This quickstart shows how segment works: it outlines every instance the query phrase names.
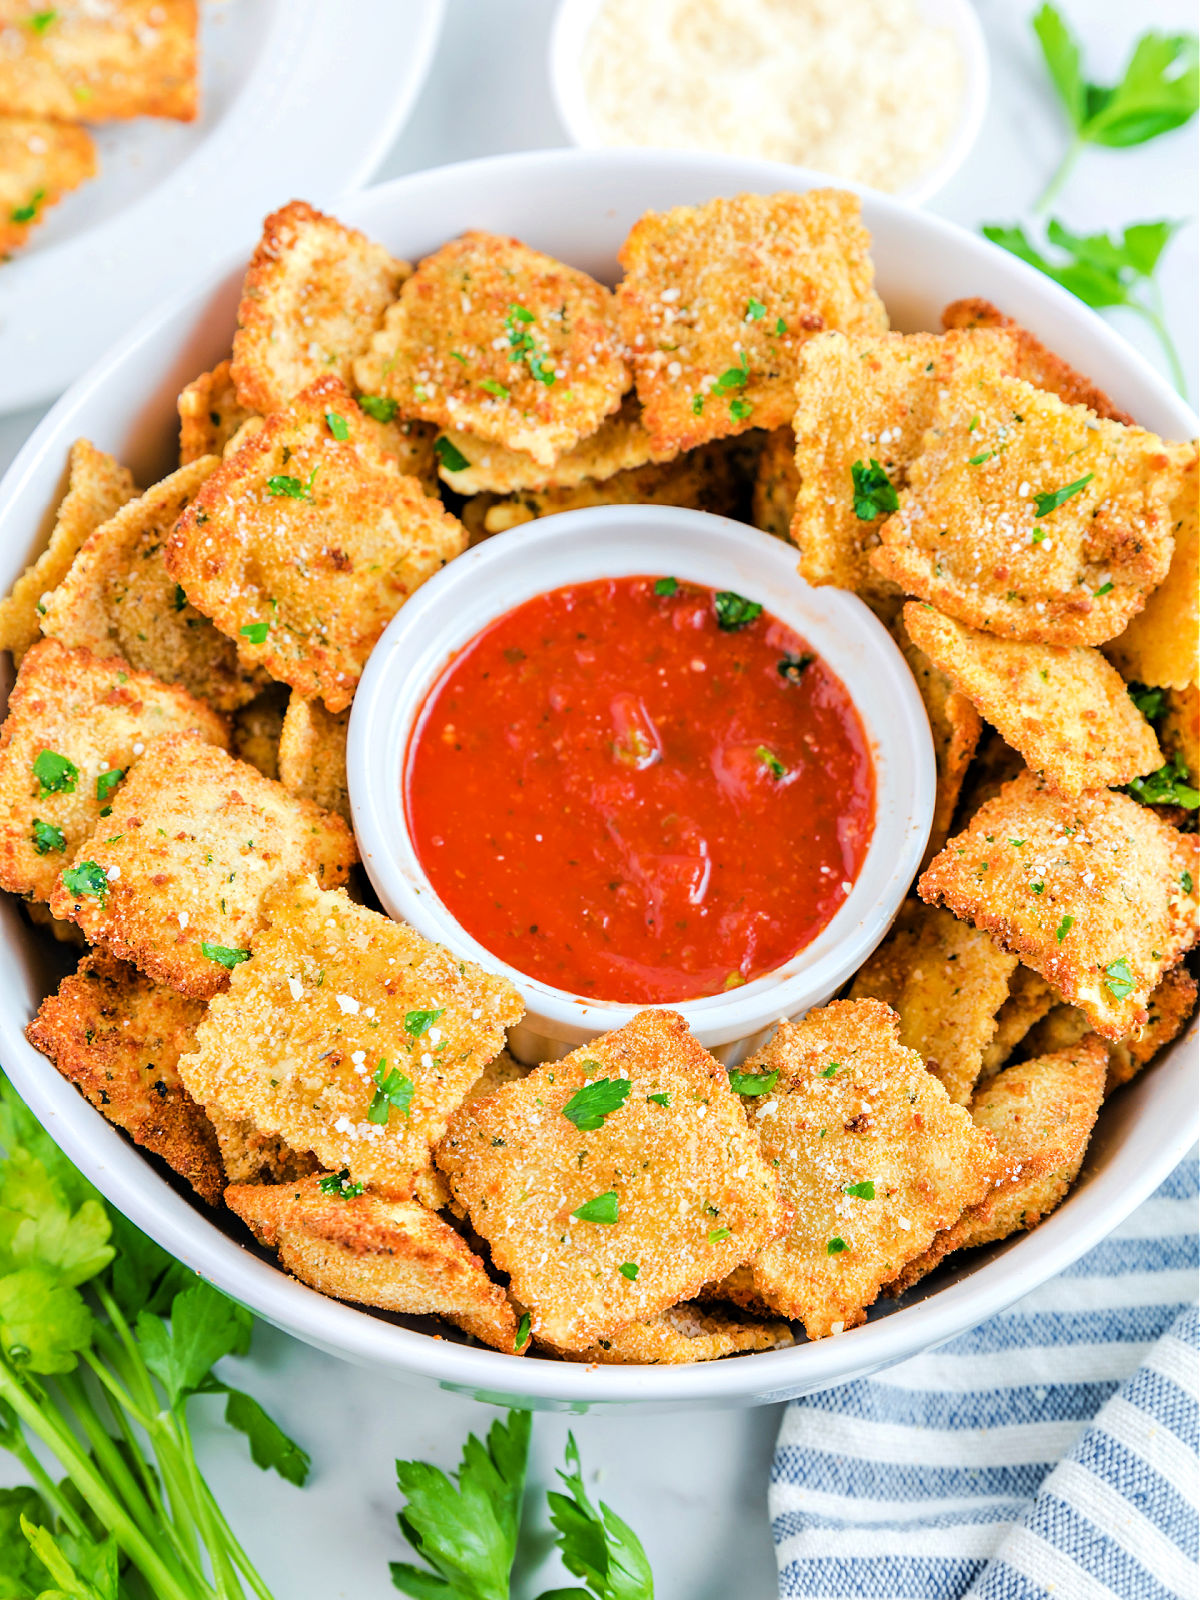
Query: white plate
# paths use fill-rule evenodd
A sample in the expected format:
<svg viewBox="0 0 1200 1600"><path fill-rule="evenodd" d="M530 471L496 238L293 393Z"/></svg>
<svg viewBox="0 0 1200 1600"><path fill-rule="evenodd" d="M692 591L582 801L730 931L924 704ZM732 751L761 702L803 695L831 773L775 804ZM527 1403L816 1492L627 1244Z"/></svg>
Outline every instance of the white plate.
<svg viewBox="0 0 1200 1600"><path fill-rule="evenodd" d="M258 229L265 214L296 196L320 205L366 182L406 120L426 75L439 32L445 0L359 0L349 9L325 0L206 0L202 10L202 112L193 124L146 118L96 127L100 175L60 202L12 260L0 263L0 413L41 402L61 392L170 289L206 276Z"/></svg>
<svg viewBox="0 0 1200 1600"><path fill-rule="evenodd" d="M1034 1231L938 1272L897 1306L885 1304L860 1329L795 1348L688 1366L595 1368L474 1348L317 1295L238 1240L244 1237L230 1219L214 1220L110 1127L24 1038L24 1026L67 959L31 933L11 897L4 897L0 918L7 954L0 966L0 1062L52 1136L116 1206L178 1257L270 1321L320 1348L397 1377L421 1377L486 1399L560 1410L635 1406L650 1410L776 1401L860 1376L947 1340L997 1312L1071 1264L1129 1214L1185 1154L1197 1137L1196 1028L1102 1109L1081 1176L1065 1204ZM681 153L565 150L504 156L416 174L351 197L333 209L402 256L417 257L471 226L514 234L602 277L616 276L615 249L641 212L748 190L805 189L825 180L772 163ZM0 593L20 571L53 514L71 441L82 433L128 462L142 483L172 468L177 437L174 399L181 385L228 349L244 259L156 311L71 390L43 420L0 485ZM899 329L937 328L941 306L969 293L992 299L1092 377L1143 424L1177 440L1193 437L1200 423L1146 362L1083 304L1014 257L947 222L877 194L863 195L880 290Z"/></svg>

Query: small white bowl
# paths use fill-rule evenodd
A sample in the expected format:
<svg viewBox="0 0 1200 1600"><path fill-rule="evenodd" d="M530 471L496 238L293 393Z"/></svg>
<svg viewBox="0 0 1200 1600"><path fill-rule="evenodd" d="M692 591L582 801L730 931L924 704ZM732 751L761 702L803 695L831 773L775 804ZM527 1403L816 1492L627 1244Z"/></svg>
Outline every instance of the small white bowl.
<svg viewBox="0 0 1200 1600"><path fill-rule="evenodd" d="M937 161L895 196L916 205L925 204L948 183L969 156L982 127L990 91L990 66L985 36L972 0L920 0L920 10L926 22L951 33L962 60L963 84L960 114ZM582 67L586 42L603 0L559 0L548 48L548 73L556 110L571 143L583 148L604 148L608 143L592 118ZM853 182L834 175L832 181L855 187Z"/></svg>
<svg viewBox="0 0 1200 1600"><path fill-rule="evenodd" d="M671 507L620 505L574 511L538 520L486 541L442 569L395 616L373 651L355 697L348 736L348 778L355 829L365 867L387 911L426 936L508 977L524 995L528 1014L509 1042L524 1061L550 1060L628 1021L642 1006L601 1002L556 988L508 966L464 931L430 885L409 834L401 786L410 734L430 688L450 658L492 621L537 594L575 583L616 576L662 574L747 595L801 635L844 683L862 718L876 768L875 828L861 871L844 903L816 939L777 970L735 990L675 1004L701 1042L732 1065L759 1046L780 1018L797 1016L828 999L864 961L888 929L919 866L929 830L935 793L935 764L927 715L902 655L885 629L855 595L830 588L810 588L797 574L794 548L744 525L705 512Z"/></svg>

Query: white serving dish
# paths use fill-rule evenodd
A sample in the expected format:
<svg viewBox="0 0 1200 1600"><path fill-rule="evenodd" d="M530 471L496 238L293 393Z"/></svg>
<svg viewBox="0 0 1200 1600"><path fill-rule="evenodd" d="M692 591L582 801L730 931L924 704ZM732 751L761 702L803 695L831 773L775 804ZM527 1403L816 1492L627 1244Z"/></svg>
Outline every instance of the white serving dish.
<svg viewBox="0 0 1200 1600"><path fill-rule="evenodd" d="M116 1206L179 1258L276 1325L332 1353L398 1377L427 1379L490 1401L564 1410L635 1406L650 1410L776 1401L860 1376L951 1338L1008 1305L1075 1261L1137 1207L1197 1139L1196 1028L1102 1109L1081 1177L1066 1203L1036 1230L929 1278L897 1307L888 1305L861 1328L813 1344L689 1367L587 1367L475 1349L322 1297L240 1242L243 1234L206 1214L99 1116L23 1038L24 1026L67 959L30 931L17 906L6 898L0 910L7 959L0 965L0 1062L50 1133ZM619 242L642 211L749 190L806 189L826 180L782 165L683 153L564 150L504 156L413 175L345 199L335 211L403 256L420 256L470 226L511 233L611 281ZM254 240L247 233L241 258L199 290L190 290L155 310L59 402L38 427L0 485L0 586L7 587L45 534L62 488L69 445L80 433L126 460L143 483L172 468L175 458L175 396L184 383L227 353L244 259ZM887 197L863 194L864 218L873 235L878 286L899 329L937 328L940 308L958 296L989 297L1093 378L1143 424L1178 440L1195 436L1200 422L1144 360L1080 302L1026 264L956 226Z"/></svg>
<svg viewBox="0 0 1200 1600"><path fill-rule="evenodd" d="M926 21L951 33L962 59L963 91L959 116L939 159L896 197L917 205L925 204L948 183L966 161L982 128L990 91L990 67L985 35L972 0L920 0L920 10ZM560 120L572 144L595 150L607 144L590 112L582 69L584 47L603 0L559 0L549 40L547 64L551 90ZM829 178L828 182L845 183L841 178Z"/></svg>
<svg viewBox="0 0 1200 1600"><path fill-rule="evenodd" d="M777 1022L826 1002L857 969L888 929L920 864L932 816L936 777L928 720L919 693L897 645L867 607L846 591L810 588L797 574L794 548L751 527L703 512L666 506L607 506L540 519L485 541L444 567L394 618L375 649L355 697L348 746L349 787L355 830L366 869L387 911L433 939L510 978L525 998L527 1016L510 1037L511 1049L524 1062L552 1059L628 1021L642 1007L604 1003L555 988L505 964L465 932L431 887L408 833L401 783L410 733L432 684L450 657L497 617L545 590L606 577L662 574L747 595L797 632L841 679L861 716L876 769L876 822L870 846L850 895L818 938L777 970L735 990L674 1004L702 1044L733 1065L766 1041Z"/></svg>

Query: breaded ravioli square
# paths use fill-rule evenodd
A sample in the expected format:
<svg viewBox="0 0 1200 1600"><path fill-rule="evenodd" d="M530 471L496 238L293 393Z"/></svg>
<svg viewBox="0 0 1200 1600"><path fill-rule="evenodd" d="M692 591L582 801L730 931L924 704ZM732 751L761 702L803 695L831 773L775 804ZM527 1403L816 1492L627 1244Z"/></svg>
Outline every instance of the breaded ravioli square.
<svg viewBox="0 0 1200 1600"><path fill-rule="evenodd" d="M211 372L202 374L185 387L178 396L177 407L180 420L180 465L187 465L205 456L219 456L244 423L257 413L239 401L231 375L231 361L221 361Z"/></svg>
<svg viewBox="0 0 1200 1600"><path fill-rule="evenodd" d="M204 1109L212 1122L228 1184L276 1184L293 1183L321 1170L320 1164L310 1152L296 1153L280 1136L261 1133L250 1120L229 1117L219 1108L211 1104Z"/></svg>
<svg viewBox="0 0 1200 1600"><path fill-rule="evenodd" d="M1184 835L1127 795L1105 790L1068 799L1025 770L976 813L965 830L952 838L919 880L919 893L929 904L945 904L959 917L974 923L1051 983L1064 999L1083 1008L1097 1033L1115 1041L1147 1020L1147 1000L1160 979L1197 940L1200 837Z"/></svg>
<svg viewBox="0 0 1200 1600"><path fill-rule="evenodd" d="M352 902L344 893L323 891L309 878L282 885L263 905L263 925L250 937L251 958L234 970L228 992L214 1000L197 1034L197 1051L182 1063L183 1080L200 1101L282 1137L297 1151L312 1151L329 1170L348 1169L354 1179L408 1198L414 1179L471 1086L504 1045L505 1028L519 1022L525 1007L513 986L425 940L407 926Z"/></svg>
<svg viewBox="0 0 1200 1600"><path fill-rule="evenodd" d="M350 821L346 752L349 712L331 713L318 700L306 700L293 692L289 701L278 744L278 778L290 792L307 798Z"/></svg>
<svg viewBox="0 0 1200 1600"><path fill-rule="evenodd" d="M187 596L236 646L245 667L261 667L308 698L321 696L330 712L348 708L367 658L387 623L411 594L466 545L464 527L381 454L371 428L340 379L330 376L316 381L215 468L175 526L165 551L168 570Z"/></svg>
<svg viewBox="0 0 1200 1600"><path fill-rule="evenodd" d="M1121 677L1096 648L1049 645L1004 639L970 628L925 604L909 602L904 608L904 621L911 638L1023 758L1030 770L1043 775L1058 792L1072 797L1086 790L1120 785L1157 769L1164 760L1152 727L1132 701Z"/></svg>
<svg viewBox="0 0 1200 1600"><path fill-rule="evenodd" d="M228 729L223 718L182 689L131 669L123 659L98 657L86 650L68 650L56 640L40 640L23 658L0 737L0 887L41 900L50 899L61 871L94 829L101 826L131 766L154 741L167 734L191 730L214 745L228 745Z"/></svg>
<svg viewBox="0 0 1200 1600"><path fill-rule="evenodd" d="M997 1029L997 1016L1007 997L1018 959L999 948L988 935L944 911L907 900L889 935L857 972L850 998L882 1000L900 1016L900 1044L917 1052L945 1088L951 1101L959 1106L968 1102L982 1067L983 1056Z"/></svg>
<svg viewBox="0 0 1200 1600"><path fill-rule="evenodd" d="M785 1224L771 1171L762 1161L726 1072L695 1040L678 1013L645 1009L626 1024L459 1112L438 1149L436 1160L476 1232L487 1241L496 1267L510 1275L513 1298L529 1309L534 1336L564 1351L581 1351L637 1321L645 1321L750 1258Z"/></svg>
<svg viewBox="0 0 1200 1600"><path fill-rule="evenodd" d="M255 699L239 709L232 718L231 750L237 757L255 767L265 777L280 781L279 760L282 731L291 692L284 685L272 683Z"/></svg>
<svg viewBox="0 0 1200 1600"><path fill-rule="evenodd" d="M365 351L412 268L358 231L298 200L267 216L243 284L231 371L239 400L249 410L264 413L277 410L317 379L331 373L351 385L354 360Z"/></svg>
<svg viewBox="0 0 1200 1600"><path fill-rule="evenodd" d="M869 557L876 571L969 626L1005 637L1064 645L1098 644L1120 632L1167 573L1173 546L1171 509L1183 470L1177 458L1154 434L1102 420L1082 406L1071 406L1017 378L974 376L967 385L950 384L939 392L934 414L896 512L880 527L881 544Z"/></svg>
<svg viewBox="0 0 1200 1600"><path fill-rule="evenodd" d="M148 745L110 801L111 809L60 874L50 900L52 914L76 921L88 938L184 994L208 999L228 985L230 969L246 959L249 939L261 919L265 897L272 888L308 871L330 885L342 884L357 853L344 821L288 794L281 786L192 733L168 734Z"/></svg>
<svg viewBox="0 0 1200 1600"><path fill-rule="evenodd" d="M898 1294L922 1278L953 1251L999 1241L1022 1229L1032 1229L1064 1199L1081 1166L1104 1093L1108 1054L1102 1039L1089 1032L1076 1046L1005 1068L979 1089L969 1106L973 1122L994 1138L998 1155L998 1179L979 1202L967 1208L951 1226L938 1234L927 1252L909 1264L889 1290Z"/></svg>
<svg viewBox="0 0 1200 1600"><path fill-rule="evenodd" d="M511 1354L517 1351L517 1320L503 1289L491 1281L482 1262L450 1226L416 1202L390 1199L371 1193L346 1192L335 1174L277 1185L237 1185L226 1189L225 1201L262 1243L278 1251L281 1263L297 1278L329 1296L401 1314L442 1316L482 1342Z"/></svg>
<svg viewBox="0 0 1200 1600"><path fill-rule="evenodd" d="M360 390L397 400L402 415L424 419L527 454L546 466L598 429L606 417L617 411L629 382L610 291L589 276L511 238L472 229L424 259L404 285L368 352L354 366Z"/></svg>
<svg viewBox="0 0 1200 1600"><path fill-rule="evenodd" d="M1104 645L1105 653L1128 680L1180 690L1200 685L1200 477L1196 445L1173 447L1172 456L1183 464L1180 485L1170 508L1175 544L1167 576L1121 633Z"/></svg>
<svg viewBox="0 0 1200 1600"><path fill-rule="evenodd" d="M48 545L16 581L11 592L0 603L0 648L9 649L18 665L22 656L41 636L41 620L50 593L61 583L85 540L138 493L131 476L123 466L83 438L72 444L69 459L67 491L59 506Z"/></svg>
<svg viewBox="0 0 1200 1600"><path fill-rule="evenodd" d="M252 699L265 682L264 675L241 665L235 646L196 609L165 563L167 540L175 522L217 464L214 457L204 457L180 469L127 504L89 535L60 584L44 599L43 632L70 646L85 647L101 655L120 654L131 664L167 682L177 682L218 709L228 711Z"/></svg>
<svg viewBox="0 0 1200 1600"><path fill-rule="evenodd" d="M957 692L949 676L935 665L913 640L900 614L890 621L890 629L915 680L928 716L936 763L936 788L933 815L922 863L927 863L941 848L948 836L965 778L975 753L983 729L980 716L968 698Z"/></svg>
<svg viewBox="0 0 1200 1600"><path fill-rule="evenodd" d="M95 145L86 129L41 118L0 115L0 261L21 245L59 199L96 174ZM0 20L0 82L4 75L4 41L7 30Z"/></svg>
<svg viewBox="0 0 1200 1600"><path fill-rule="evenodd" d="M1108 1072L1105 1085L1106 1096L1131 1080L1163 1049L1183 1031L1196 1010L1197 982L1181 964L1168 972L1149 997L1147 1022L1122 1038L1108 1043ZM1090 1031L1090 1024L1084 1012L1073 1006L1057 1003L1030 1031L1024 1043L1023 1052L1031 1056L1057 1053L1075 1047Z"/></svg>
<svg viewBox="0 0 1200 1600"><path fill-rule="evenodd" d="M1059 1002L1052 986L1029 967L1019 964L1011 979L1008 995L996 1016L995 1033L984 1051L980 1080L984 1081L995 1075L1038 1022Z"/></svg>
<svg viewBox="0 0 1200 1600"><path fill-rule="evenodd" d="M790 422L795 408L794 388L804 343L823 329L865 334L886 330L888 316L874 288L868 233L861 223L858 197L836 189L817 189L804 194L743 195L643 215L634 226L618 254L626 273L617 290L621 330L631 353L646 428L656 449L686 450L714 438L756 428L774 429Z"/></svg>
<svg viewBox="0 0 1200 1600"><path fill-rule="evenodd" d="M954 1105L917 1053L900 1044L898 1017L878 1000L840 1001L811 1012L799 1023L783 1022L768 1045L744 1065L743 1071L778 1075L770 1092L754 1098L750 1118L758 1134L764 1159L776 1170L783 1199L793 1210L789 1231L766 1245L753 1264L754 1288L775 1312L802 1321L810 1339L838 1333L861 1322L882 1288L968 1206L982 1198L996 1173L992 1141L974 1127L964 1107Z"/></svg>
<svg viewBox="0 0 1200 1600"><path fill-rule="evenodd" d="M752 496L751 520L753 525L775 537L786 540L789 536L797 496L801 486L800 476L795 464L795 438L791 426L786 426L769 431L756 467Z"/></svg>
<svg viewBox="0 0 1200 1600"><path fill-rule="evenodd" d="M21 0L0 0L0 114L23 114L67 122L99 123L148 115L191 122L197 114L199 96L197 62L198 0L62 0L52 11Z"/></svg>
<svg viewBox="0 0 1200 1600"><path fill-rule="evenodd" d="M161 1157L210 1204L218 1204L226 1181L213 1126L182 1085L176 1066L179 1056L193 1047L195 1027L205 1006L149 980L130 965L93 950L41 1005L25 1034L110 1122L125 1130L135 1143Z"/></svg>
<svg viewBox="0 0 1200 1600"><path fill-rule="evenodd" d="M788 1324L735 1314L728 1310L686 1302L672 1307L647 1320L632 1325L598 1341L583 1351L565 1353L568 1360L598 1364L638 1365L681 1364L719 1359L738 1354L784 1348L795 1342Z"/></svg>

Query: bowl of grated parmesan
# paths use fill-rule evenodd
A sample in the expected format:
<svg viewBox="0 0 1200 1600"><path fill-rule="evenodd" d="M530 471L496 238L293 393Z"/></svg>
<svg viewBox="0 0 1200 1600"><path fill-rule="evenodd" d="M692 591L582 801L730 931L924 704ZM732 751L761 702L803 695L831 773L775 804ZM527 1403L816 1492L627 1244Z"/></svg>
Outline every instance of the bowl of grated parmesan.
<svg viewBox="0 0 1200 1600"><path fill-rule="evenodd" d="M980 131L988 97L989 66L982 28L969 0L626 0L560 0L549 48L549 74L559 116L571 141L581 147L644 146L717 152L782 161L879 190L920 205L931 198L963 164Z"/></svg>

